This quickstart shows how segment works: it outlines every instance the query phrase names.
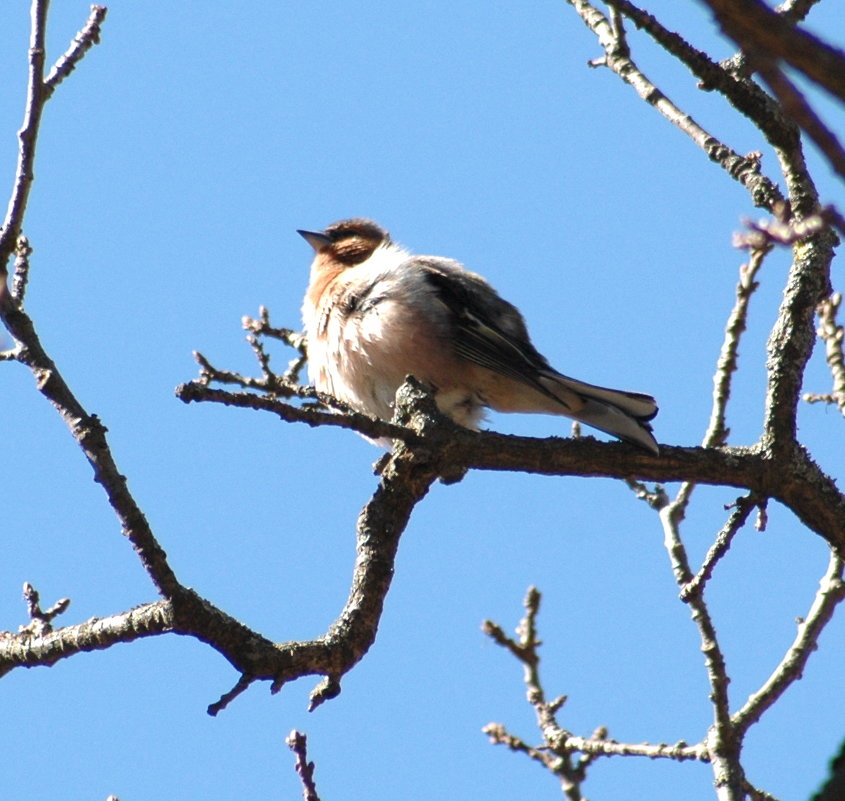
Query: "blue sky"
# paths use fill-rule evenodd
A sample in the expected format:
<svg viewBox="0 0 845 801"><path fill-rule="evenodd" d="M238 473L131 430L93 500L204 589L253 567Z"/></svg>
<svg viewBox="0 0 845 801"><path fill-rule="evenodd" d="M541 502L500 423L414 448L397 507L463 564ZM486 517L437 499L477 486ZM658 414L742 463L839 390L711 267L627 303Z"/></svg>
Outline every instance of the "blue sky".
<svg viewBox="0 0 845 801"><path fill-rule="evenodd" d="M27 306L49 351L84 404L104 420L119 464L183 582L270 638L288 640L322 634L346 599L354 552L354 519L377 485L369 467L380 453L351 432L282 424L268 415L178 402L172 389L197 374L190 352L200 350L219 368L256 371L239 322L266 304L276 325L297 326L311 251L294 232L353 215L373 216L411 250L460 258L524 311L536 346L563 372L592 382L653 393L662 403L654 428L661 443L697 445L708 423L712 375L743 254L730 245L743 217L758 217L745 192L608 71L585 66L600 50L567 3L251 3L133 3L115 0L97 46L48 103L26 230L35 250ZM676 593L656 516L618 481L473 473L457 486L435 486L407 527L376 645L344 681L342 696L307 714L308 679L270 697L268 685L257 685L214 720L204 710L237 680L228 663L196 641L171 635L67 660L53 668L14 672L0 681L0 753L14 774L8 798L120 799L297 798L300 790L283 737L294 727L307 731L323 799L559 799L556 781L526 760L489 745L480 727L498 720L531 742L539 741L516 663L479 631L485 617L514 629L528 585L542 590L543 670L549 695L570 695L560 721L580 735L605 724L619 741L699 741L711 718L697 636ZM30 580L46 602L72 597L65 623L106 616L156 597L81 454L20 365L0 364L3 415L0 574L2 628L25 623L20 586ZM826 567L825 544L773 503L767 532L744 531L713 579L711 605L732 673L734 708L768 676L788 646ZM843 737L843 621L828 628L805 676L748 737L748 777L781 798L807 798ZM753 443L759 435L764 385L764 350L788 267L788 253L774 253L759 277L729 416L733 444ZM601 801L711 799L709 767L613 758L594 765L585 792ZM763 169L776 176L775 160L752 129L637 33L631 36L639 64L680 106L739 153L764 150ZM25 85L28 8L18 1L0 9L0 193L11 186ZM701 560L737 492L700 487L683 529L693 559ZM823 468L842 476L842 419L816 405L801 409L800 432ZM698 4L660 1L648 8L720 59L731 54ZM87 4L64 1L50 13L49 62L60 54L87 15ZM541 436L567 434L560 418L490 416L495 430ZM807 391L828 391L831 382L818 352L807 374ZM837 18L831 2L812 13L814 28L824 32ZM825 180L823 197L843 205L842 185ZM841 129L843 109L824 104Z"/></svg>

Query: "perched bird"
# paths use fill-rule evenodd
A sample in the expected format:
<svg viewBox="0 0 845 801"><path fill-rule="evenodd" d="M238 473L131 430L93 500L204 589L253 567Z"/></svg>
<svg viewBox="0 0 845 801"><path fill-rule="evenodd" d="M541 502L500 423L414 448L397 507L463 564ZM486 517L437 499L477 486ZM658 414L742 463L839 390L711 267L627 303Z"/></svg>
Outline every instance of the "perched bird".
<svg viewBox="0 0 845 801"><path fill-rule="evenodd" d="M390 421L396 392L409 373L432 387L438 408L459 424L476 430L486 407L503 412L526 412L564 415L658 454L658 446L648 423L659 411L653 396L610 389L582 382L557 372L532 345L522 315L478 275L465 269L459 262L444 257L412 255L396 243L377 223L366 219L347 219L328 226L324 231L297 231L315 250L308 287L302 309L308 348L309 374L317 389L339 399L354 409Z"/></svg>

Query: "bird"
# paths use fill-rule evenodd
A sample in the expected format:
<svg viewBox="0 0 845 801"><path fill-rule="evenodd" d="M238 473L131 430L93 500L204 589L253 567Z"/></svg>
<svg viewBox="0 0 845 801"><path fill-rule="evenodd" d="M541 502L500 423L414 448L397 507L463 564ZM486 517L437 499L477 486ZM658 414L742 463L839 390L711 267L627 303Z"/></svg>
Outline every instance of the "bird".
<svg viewBox="0 0 845 801"><path fill-rule="evenodd" d="M502 298L485 279L451 258L413 254L400 245L377 223L364 217L337 221L320 231L296 230L314 250L309 282L302 306L310 379L318 391L334 397L352 409L387 421L391 420L396 392L409 374L431 387L439 410L462 426L477 431L488 407L499 412L542 413L567 416L659 456L659 449L650 424L659 408L653 396L589 384L556 371L532 344L522 315L515 306Z"/></svg>

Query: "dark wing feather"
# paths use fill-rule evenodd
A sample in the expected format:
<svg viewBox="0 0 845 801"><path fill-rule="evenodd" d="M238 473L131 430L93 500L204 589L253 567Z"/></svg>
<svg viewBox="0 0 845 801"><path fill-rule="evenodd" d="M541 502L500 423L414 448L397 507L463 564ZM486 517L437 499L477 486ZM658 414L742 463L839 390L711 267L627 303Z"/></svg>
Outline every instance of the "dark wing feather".
<svg viewBox="0 0 845 801"><path fill-rule="evenodd" d="M449 311L454 322L453 346L457 354L471 362L524 383L557 402L562 401L539 382L541 372L554 373L547 361L532 345L521 316L517 309L497 295L481 278L461 269L450 268L452 264L439 259L421 259L417 258L428 282L433 288L438 299Z"/></svg>

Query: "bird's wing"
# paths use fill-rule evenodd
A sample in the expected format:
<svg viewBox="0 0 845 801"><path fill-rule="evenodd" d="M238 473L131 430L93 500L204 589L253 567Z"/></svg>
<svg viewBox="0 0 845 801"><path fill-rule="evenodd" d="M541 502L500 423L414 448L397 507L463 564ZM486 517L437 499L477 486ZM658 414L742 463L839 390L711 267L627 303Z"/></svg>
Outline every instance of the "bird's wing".
<svg viewBox="0 0 845 801"><path fill-rule="evenodd" d="M604 404L609 404L632 416L643 426L657 414L658 407L653 397L647 394L611 389L573 379L553 369L531 342L522 316L514 306L501 298L483 278L467 271L451 260L431 257L415 257L429 284L434 290L438 299L448 311L454 325L454 349L461 357L501 374L522 382L573 411L580 411L585 399L592 398Z"/></svg>
<svg viewBox="0 0 845 801"><path fill-rule="evenodd" d="M543 373L555 373L547 361L534 347L530 341L522 316L514 306L501 298L484 279L463 269L450 260L432 257L415 257L428 283L433 289L438 300L448 312L453 325L453 346L456 353L464 359L528 385L548 397L561 400L540 381Z"/></svg>

